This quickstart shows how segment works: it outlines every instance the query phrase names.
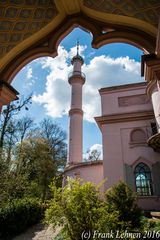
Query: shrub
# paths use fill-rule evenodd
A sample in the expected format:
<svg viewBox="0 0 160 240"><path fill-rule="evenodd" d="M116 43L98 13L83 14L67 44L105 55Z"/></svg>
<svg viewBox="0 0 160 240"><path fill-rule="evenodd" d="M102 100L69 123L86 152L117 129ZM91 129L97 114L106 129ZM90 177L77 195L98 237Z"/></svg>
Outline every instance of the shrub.
<svg viewBox="0 0 160 240"><path fill-rule="evenodd" d="M100 193L99 192L94 184L89 182L82 184L80 180L78 181L71 179L68 186L66 186L62 189L57 189L53 183L51 187L53 198L49 203L49 209L47 209L45 215L47 223L52 223L55 228L58 225L64 227L62 231L65 240L68 239L72 239L76 240L81 238L83 231L90 232L93 236L93 231L100 228L99 224L101 217L106 214L103 214L103 201L100 197Z"/></svg>
<svg viewBox="0 0 160 240"><path fill-rule="evenodd" d="M90 234L90 236L86 234L83 238L88 237L88 239L97 239L104 238L104 236L99 237L98 233L108 233L113 231L115 235L118 229L120 233L126 230L134 231L141 230L142 224L142 214L141 210L137 207L136 200L136 195L122 182L120 182L112 188L106 192L105 196L100 193L97 187L93 183L87 182L82 184L80 180L76 181L70 178L69 184L62 189L57 189L53 183L51 187L53 198L49 203L49 207L46 211L45 216L47 222L52 223L54 228L58 225L63 227L61 234L57 238L63 239L62 236L63 234L65 240L77 240L82 239L82 233L85 232Z"/></svg>
<svg viewBox="0 0 160 240"><path fill-rule="evenodd" d="M106 211L110 214L114 213L112 212L117 212L117 220L114 224L115 231L116 230L121 230L123 231L127 229L128 230L134 230L143 228L142 215L143 217L142 212L140 208L138 207L137 202L137 194L130 189L124 182L120 181L119 183L115 185L111 188L106 191L105 197L106 207Z"/></svg>
<svg viewBox="0 0 160 240"><path fill-rule="evenodd" d="M158 219L149 219L145 217L144 218L144 223L145 231L148 232L154 232L152 233L157 232L158 232L159 235L160 231L159 233L160 228L160 220Z"/></svg>
<svg viewBox="0 0 160 240"><path fill-rule="evenodd" d="M2 205L0 209L0 239L12 239L12 236L14 236L20 233L26 229L39 221L42 217L42 209L41 204L38 200L34 199L29 199L25 198L27 199L18 199L12 200L12 201Z"/></svg>

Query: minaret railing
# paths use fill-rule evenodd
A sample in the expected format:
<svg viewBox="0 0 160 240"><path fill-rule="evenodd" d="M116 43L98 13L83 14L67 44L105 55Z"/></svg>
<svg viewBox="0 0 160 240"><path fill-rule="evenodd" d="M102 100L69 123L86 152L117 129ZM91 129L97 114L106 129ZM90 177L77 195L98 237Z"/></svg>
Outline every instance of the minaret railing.
<svg viewBox="0 0 160 240"><path fill-rule="evenodd" d="M73 71L69 73L68 78L70 78L74 76L80 76L85 79L86 79L86 77L84 73L80 71Z"/></svg>

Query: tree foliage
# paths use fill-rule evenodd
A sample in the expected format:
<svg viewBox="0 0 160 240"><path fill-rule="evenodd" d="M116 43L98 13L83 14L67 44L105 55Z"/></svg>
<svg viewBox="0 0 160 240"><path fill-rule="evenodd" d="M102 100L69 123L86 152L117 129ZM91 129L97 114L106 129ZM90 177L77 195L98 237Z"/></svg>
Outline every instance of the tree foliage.
<svg viewBox="0 0 160 240"><path fill-rule="evenodd" d="M95 149L91 150L93 151L87 150L87 151L85 155L86 155L85 159L83 160L88 161L95 161L102 160L101 157L101 152L99 150Z"/></svg>
<svg viewBox="0 0 160 240"><path fill-rule="evenodd" d="M8 140L9 138L11 139L13 138L15 133L17 130L17 128L15 126L15 118L23 108L26 110L28 110L28 104L31 104L31 96L30 96L23 100L18 100L11 103L5 107L4 107L1 115L0 132L0 148L2 149L7 142L8 144Z"/></svg>
<svg viewBox="0 0 160 240"><path fill-rule="evenodd" d="M61 184L62 172L66 162L66 157L67 153L66 148L66 134L58 125L48 118L37 124L35 124L33 120L27 116L19 118L19 114L24 107L27 111L29 109L28 105L31 101L31 97L26 98L28 99L13 103L4 108L1 118L0 133L0 169L1 172L0 177L0 202L8 200L12 200L15 198L22 198L28 195L32 197L37 197L42 199L43 201L49 197L49 185L53 177L57 180L55 184Z"/></svg>

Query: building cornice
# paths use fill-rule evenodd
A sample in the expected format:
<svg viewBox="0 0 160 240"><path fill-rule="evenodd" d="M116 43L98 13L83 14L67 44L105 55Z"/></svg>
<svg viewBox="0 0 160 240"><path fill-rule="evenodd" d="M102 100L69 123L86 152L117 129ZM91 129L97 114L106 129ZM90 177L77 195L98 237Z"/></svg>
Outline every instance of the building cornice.
<svg viewBox="0 0 160 240"><path fill-rule="evenodd" d="M99 117L95 117L95 120L100 128L101 128L102 125L106 124L117 123L124 122L128 122L142 120L152 119L154 118L154 114L153 111L145 111L141 112L137 112L125 113L115 114L107 115Z"/></svg>
<svg viewBox="0 0 160 240"><path fill-rule="evenodd" d="M134 88L139 89L143 88L147 86L147 82L139 82L141 83L136 83L121 85L108 87L102 88L99 90L100 95L105 94L103 93L114 92L119 92L123 91L124 93L125 89L127 91Z"/></svg>
<svg viewBox="0 0 160 240"><path fill-rule="evenodd" d="M78 168L89 167L92 165L92 166L95 165L103 165L103 161L101 160L96 160L98 161L83 162L75 164L71 164L65 167L64 172L65 174L67 172Z"/></svg>
<svg viewBox="0 0 160 240"><path fill-rule="evenodd" d="M153 81L149 81L147 85L146 92L149 97L151 97L152 94L154 89L157 88L157 81L155 80L151 80Z"/></svg>
<svg viewBox="0 0 160 240"><path fill-rule="evenodd" d="M0 81L0 107L4 105L6 105L10 103L10 102L18 99L17 95L19 94L13 87L6 82L2 81Z"/></svg>

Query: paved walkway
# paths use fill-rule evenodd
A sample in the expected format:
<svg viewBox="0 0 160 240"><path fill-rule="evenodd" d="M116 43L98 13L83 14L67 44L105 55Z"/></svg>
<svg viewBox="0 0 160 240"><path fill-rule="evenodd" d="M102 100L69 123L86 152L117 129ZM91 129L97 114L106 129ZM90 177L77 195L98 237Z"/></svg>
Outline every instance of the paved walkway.
<svg viewBox="0 0 160 240"><path fill-rule="evenodd" d="M61 228L57 228L55 232L52 227L53 226L46 227L45 228L43 224L38 224L34 226L29 229L24 233L14 238L13 240L54 240L58 233L59 233L60 229Z"/></svg>

